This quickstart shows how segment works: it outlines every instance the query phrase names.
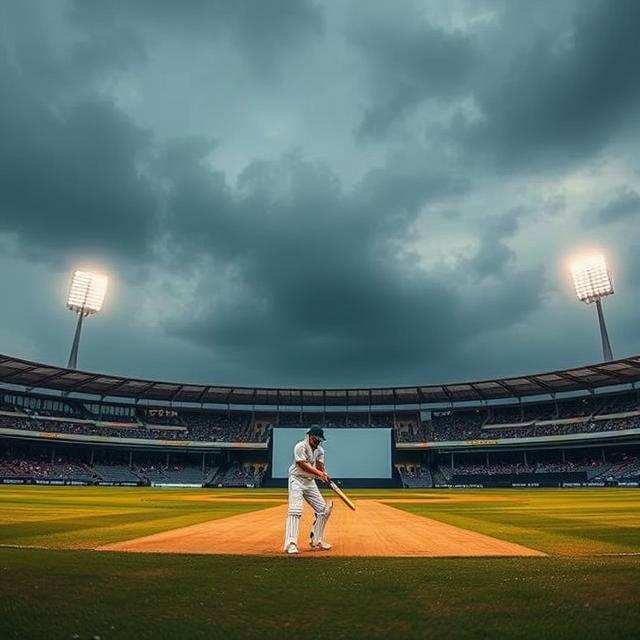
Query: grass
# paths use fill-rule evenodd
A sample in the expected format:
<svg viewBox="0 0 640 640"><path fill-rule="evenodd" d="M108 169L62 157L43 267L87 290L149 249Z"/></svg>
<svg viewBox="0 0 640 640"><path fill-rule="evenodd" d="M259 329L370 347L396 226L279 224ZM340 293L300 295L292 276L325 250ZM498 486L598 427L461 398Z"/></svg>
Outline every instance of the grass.
<svg viewBox="0 0 640 640"><path fill-rule="evenodd" d="M283 490L223 491L72 487L0 487L0 545L43 545L50 549L0 548L0 637L5 638L210 638L429 638L600 638L635 638L640 622L640 555L603 557L598 554L640 552L640 494L631 490L393 491L351 491L352 497L383 500L395 507L537 548L552 554L547 558L440 559L366 558L289 558L101 553L79 549L275 505L285 500Z"/></svg>
<svg viewBox="0 0 640 640"><path fill-rule="evenodd" d="M108 543L149 535L158 532L274 506L270 500L282 500L282 494L252 493L233 491L201 491L173 489L82 487L0 486L0 545L18 545L45 546L51 548L89 548ZM215 502L211 499L220 497L230 501Z"/></svg>
<svg viewBox="0 0 640 640"><path fill-rule="evenodd" d="M395 507L426 517L540 550L553 555L579 555L640 553L640 493L634 489L586 489L549 489L498 491L488 490L465 491L460 493L447 492L445 500L416 503L390 503Z"/></svg>

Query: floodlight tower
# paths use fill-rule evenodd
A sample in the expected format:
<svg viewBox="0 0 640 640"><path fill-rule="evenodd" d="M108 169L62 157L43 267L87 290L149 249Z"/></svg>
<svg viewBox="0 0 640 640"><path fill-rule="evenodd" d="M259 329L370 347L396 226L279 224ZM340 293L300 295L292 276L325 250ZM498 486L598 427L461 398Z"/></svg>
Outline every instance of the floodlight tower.
<svg viewBox="0 0 640 640"><path fill-rule="evenodd" d="M84 271L75 271L70 288L67 305L68 308L78 314L78 320L68 364L69 369L76 369L78 350L83 318L101 310L108 283L107 276Z"/></svg>
<svg viewBox="0 0 640 640"><path fill-rule="evenodd" d="M601 336L604 361L611 361L613 357L605 322L601 299L614 293L613 285L609 274L604 256L600 254L595 254L578 259L572 264L571 269L576 293L579 299L587 304L595 302L597 311Z"/></svg>

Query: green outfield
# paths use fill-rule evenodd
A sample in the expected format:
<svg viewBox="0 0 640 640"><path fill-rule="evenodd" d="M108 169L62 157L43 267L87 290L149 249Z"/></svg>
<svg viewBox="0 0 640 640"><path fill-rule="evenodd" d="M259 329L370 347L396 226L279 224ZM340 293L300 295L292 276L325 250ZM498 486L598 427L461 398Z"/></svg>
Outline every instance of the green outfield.
<svg viewBox="0 0 640 640"><path fill-rule="evenodd" d="M497 638L581 637L635 638L640 624L640 491L631 489L351 491L353 498L376 499L406 511L545 551L549 558L439 559L324 558L250 557L106 553L89 550L94 546L269 507L285 501L283 490L190 490L126 488L0 486L0 638L178 638L182 637L339 638Z"/></svg>

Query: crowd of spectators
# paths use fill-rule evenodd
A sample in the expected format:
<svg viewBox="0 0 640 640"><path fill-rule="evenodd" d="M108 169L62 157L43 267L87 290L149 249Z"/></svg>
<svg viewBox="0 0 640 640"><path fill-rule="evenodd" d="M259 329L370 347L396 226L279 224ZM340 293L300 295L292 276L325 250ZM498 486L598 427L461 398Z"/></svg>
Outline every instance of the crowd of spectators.
<svg viewBox="0 0 640 640"><path fill-rule="evenodd" d="M173 412L169 412L165 413L161 411L140 412L139 419L143 423L151 425L172 426L182 427L186 426L182 420L177 410L173 416Z"/></svg>
<svg viewBox="0 0 640 640"><path fill-rule="evenodd" d="M399 464L397 468L402 484L404 488L428 488L433 487L433 479L430 470L425 466L414 464Z"/></svg>
<svg viewBox="0 0 640 640"><path fill-rule="evenodd" d="M103 424L98 420L47 420L45 416L35 413L29 416L0 416L0 426L20 429L113 437L122 437L144 439L211 441L230 442L267 442L271 431L271 424L267 429L263 424L259 429L249 413L208 412L184 411L175 416L157 415L139 415L139 421L129 417L102 416L112 423L121 422L122 427ZM368 418L355 423L349 422L349 427L376 427L391 426L394 418L376 416L376 421L369 425ZM346 418L342 425L335 424L340 421L327 418L323 426L328 427L345 426ZM296 420L290 419L292 424L300 425L299 414L293 414Z"/></svg>
<svg viewBox="0 0 640 640"><path fill-rule="evenodd" d="M513 474L560 473L581 472L590 469L599 469L604 465L601 459L586 459L579 461L540 461L527 464L523 462L499 462L490 464L456 465L453 469L447 468L448 474L461 475L498 475Z"/></svg>
<svg viewBox="0 0 640 640"><path fill-rule="evenodd" d="M434 411L432 417L433 435L435 440L467 440L528 437L623 430L640 426L640 420L635 416L624 418L598 419L607 415L640 410L637 396L635 392L612 396L587 396L569 399L556 403L550 402L505 406L496 406L474 410L444 411ZM556 423L540 424L550 421L572 419L582 419L574 423Z"/></svg>
<svg viewBox="0 0 640 640"><path fill-rule="evenodd" d="M213 479L213 485L220 487L257 487L261 485L263 477L266 471L266 465L257 464L242 464L235 465L223 472Z"/></svg>
<svg viewBox="0 0 640 640"><path fill-rule="evenodd" d="M123 425L122 427L114 426L98 425L89 421L78 422L54 420L38 417L27 418L23 417L0 416L0 427L43 432L64 433L84 435L96 435L108 437L115 437L145 439L177 440L185 438L179 432L149 429L138 425L134 426Z"/></svg>
<svg viewBox="0 0 640 640"><path fill-rule="evenodd" d="M239 442L249 441L251 433L251 415L247 413L234 414L226 413L182 412L181 417L182 422L187 428L187 439L191 440L208 441Z"/></svg>
<svg viewBox="0 0 640 640"><path fill-rule="evenodd" d="M422 423L416 413L330 413L288 411L270 414L267 421L248 411L226 411L138 408L137 415L119 416L102 412L99 419L77 400L64 405L64 410L27 410L23 409L14 415L6 415L15 407L5 403L6 414L0 416L0 427L47 432L154 440L232 442L267 442L273 427L318 424L328 428L353 427L394 427L395 442L402 443L456 440L489 440L626 430L640 427L640 416L604 418L608 415L638 410L637 394L633 392L611 396L587 396L560 401L454 410L434 410L430 419ZM561 422L572 418L576 421ZM74 416L68 416L72 409Z"/></svg>
<svg viewBox="0 0 640 640"><path fill-rule="evenodd" d="M50 456L43 455L38 457L13 457L0 459L0 477L9 478L60 479L58 480L81 479L95 480L100 478L90 466L68 458L56 457L52 460Z"/></svg>
<svg viewBox="0 0 640 640"><path fill-rule="evenodd" d="M66 457L54 456L52 461L50 453L37 456L26 454L21 457L15 455L0 458L0 478L16 479L79 480L94 483L102 481L118 481L150 483L154 482L191 483L202 483L204 475L201 466L190 466L180 463L166 465L149 463L130 467L127 463L116 460L102 460L93 464Z"/></svg>
<svg viewBox="0 0 640 640"><path fill-rule="evenodd" d="M486 412L482 411L449 411L445 412L433 412L431 422L432 432L434 440L447 440L470 439L474 438L476 434L481 432L481 428L487 417ZM443 437L445 436L456 436L454 437Z"/></svg>
<svg viewBox="0 0 640 640"><path fill-rule="evenodd" d="M611 463L606 470L597 476L597 479L608 481L625 479L627 480L640 481L640 457L634 455L629 453L617 453L612 456Z"/></svg>
<svg viewBox="0 0 640 640"><path fill-rule="evenodd" d="M48 420L42 417L32 417L0 415L0 427L34 431L142 439L238 442L266 442L271 429L256 429L248 418L221 415L202 415L182 417L187 428L176 430L139 425L124 424L120 427L94 423L89 421ZM583 422L538 425L534 423L521 426L505 427L490 425L481 426L478 420L468 423L460 416L449 416L444 419L436 418L430 423L414 424L408 429L395 429L396 442L415 442L455 440L488 440L627 430L640 428L640 416L603 420L591 420Z"/></svg>
<svg viewBox="0 0 640 640"><path fill-rule="evenodd" d="M523 407L519 406L494 408L489 411L486 410L478 416L482 423L491 424L509 424L523 421Z"/></svg>
<svg viewBox="0 0 640 640"><path fill-rule="evenodd" d="M580 470L578 464L571 462L556 462L552 463L538 463L534 464L514 463L500 463L488 465L462 465L456 466L453 470L454 475L493 475L516 474L548 473L551 472L571 472Z"/></svg>
<svg viewBox="0 0 640 640"><path fill-rule="evenodd" d="M580 433L591 433L611 431L616 431L640 428L640 415L626 418L602 420L588 420L582 422L538 425L534 423L513 427L503 427L487 425L483 427L477 424L471 425L459 421L454 425L433 421L433 427L434 439L438 441L465 440L489 440L515 438L561 435Z"/></svg>
<svg viewBox="0 0 640 640"><path fill-rule="evenodd" d="M433 440L432 431L429 423L417 423L415 422L404 428L397 427L395 431L395 439L396 443L411 442L424 442Z"/></svg>
<svg viewBox="0 0 640 640"><path fill-rule="evenodd" d="M175 440L220 441L249 441L252 432L249 421L245 418L229 418L224 415L200 416L196 418L187 418L187 429L176 430L161 428L154 428L138 424L125 424L121 427L117 426L109 426L88 421L71 421L49 420L40 417L6 416L0 416L0 427L34 431L61 433L142 439ZM264 433L262 437L267 438L269 433Z"/></svg>

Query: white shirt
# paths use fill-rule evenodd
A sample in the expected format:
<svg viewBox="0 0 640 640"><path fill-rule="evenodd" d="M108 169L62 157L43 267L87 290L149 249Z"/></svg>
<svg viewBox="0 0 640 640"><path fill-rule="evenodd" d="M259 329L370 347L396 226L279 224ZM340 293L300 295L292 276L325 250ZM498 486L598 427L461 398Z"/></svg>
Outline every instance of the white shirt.
<svg viewBox="0 0 640 640"><path fill-rule="evenodd" d="M315 467L317 462L324 463L324 449L319 445L316 449L312 449L306 437L305 440L298 442L294 448L294 461L288 470L289 476L293 476L299 478L315 478L316 476L305 471L298 466L297 462L302 461L306 462Z"/></svg>

